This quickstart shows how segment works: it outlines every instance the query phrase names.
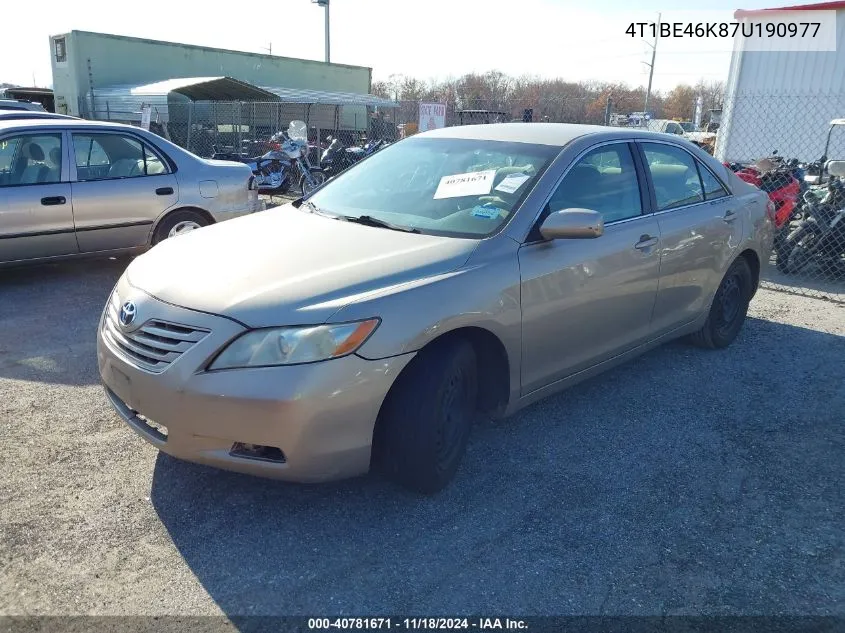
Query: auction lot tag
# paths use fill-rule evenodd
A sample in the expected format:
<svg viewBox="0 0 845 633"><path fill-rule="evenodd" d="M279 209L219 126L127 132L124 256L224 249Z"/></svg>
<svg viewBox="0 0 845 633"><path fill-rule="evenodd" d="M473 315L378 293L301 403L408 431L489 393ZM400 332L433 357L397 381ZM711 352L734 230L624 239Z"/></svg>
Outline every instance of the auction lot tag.
<svg viewBox="0 0 845 633"><path fill-rule="evenodd" d="M482 195L490 193L496 172L495 168L488 170L451 175L442 177L434 194L433 199L439 199L477 195Z"/></svg>
<svg viewBox="0 0 845 633"><path fill-rule="evenodd" d="M513 193L518 190L521 185L531 178L531 176L524 174L510 174L503 179L495 188L496 191L500 191L506 193Z"/></svg>

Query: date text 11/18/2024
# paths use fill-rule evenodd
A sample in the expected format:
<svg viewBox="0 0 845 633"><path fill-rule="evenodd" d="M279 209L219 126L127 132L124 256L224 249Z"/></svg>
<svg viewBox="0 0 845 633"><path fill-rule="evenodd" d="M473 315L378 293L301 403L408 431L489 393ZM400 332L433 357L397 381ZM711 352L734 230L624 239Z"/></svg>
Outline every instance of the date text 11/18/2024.
<svg viewBox="0 0 845 633"><path fill-rule="evenodd" d="M333 629L346 630L448 630L453 629L462 630L528 630L528 625L524 620L505 618L452 618L430 617L410 618L348 617L346 618L309 618L307 627L311 630L329 630Z"/></svg>

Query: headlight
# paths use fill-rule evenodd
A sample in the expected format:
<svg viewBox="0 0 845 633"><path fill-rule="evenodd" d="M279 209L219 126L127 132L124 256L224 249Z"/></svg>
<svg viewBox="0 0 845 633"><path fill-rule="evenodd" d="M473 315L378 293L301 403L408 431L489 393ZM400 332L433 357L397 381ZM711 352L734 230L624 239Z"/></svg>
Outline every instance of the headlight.
<svg viewBox="0 0 845 633"><path fill-rule="evenodd" d="M375 330L380 321L375 318L357 322L315 326L276 328L249 331L233 341L216 357L208 368L212 370L234 368L286 365L315 362L348 355L357 350Z"/></svg>

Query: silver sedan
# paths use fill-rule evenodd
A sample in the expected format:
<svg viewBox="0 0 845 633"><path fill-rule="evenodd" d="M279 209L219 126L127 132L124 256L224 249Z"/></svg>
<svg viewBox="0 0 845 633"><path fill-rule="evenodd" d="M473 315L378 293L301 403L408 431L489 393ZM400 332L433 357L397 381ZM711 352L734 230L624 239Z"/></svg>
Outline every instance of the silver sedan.
<svg viewBox="0 0 845 633"><path fill-rule="evenodd" d="M168 238L220 221L262 209L248 166L205 160L148 131L127 125L66 118L38 119L0 119L0 266L84 255L140 251Z"/></svg>

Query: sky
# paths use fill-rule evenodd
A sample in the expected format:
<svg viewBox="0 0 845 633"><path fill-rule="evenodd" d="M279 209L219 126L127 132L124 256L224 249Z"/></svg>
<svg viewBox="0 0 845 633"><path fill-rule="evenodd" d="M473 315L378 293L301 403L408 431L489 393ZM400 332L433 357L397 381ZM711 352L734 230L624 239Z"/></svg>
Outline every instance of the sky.
<svg viewBox="0 0 845 633"><path fill-rule="evenodd" d="M656 22L660 12L664 21L701 22L732 21L735 8L750 9L793 4L782 0L742 0L742 7L729 0L662 2L651 0L382 0L331 0L331 61L372 67L374 81L410 76L422 79L440 79L496 69L508 74L558 77L571 81L624 81L634 86L647 84L652 38L631 37L624 32L631 22ZM266 52L271 45L274 55L324 60L324 10L309 0L280 0L248 3L217 0L121 3L110 0L41 0L37 3L14 2L2 9L7 27L0 38L0 82L45 86L51 86L49 36L75 29L111 33L253 52ZM730 39L663 39L658 42L653 84L656 90L668 90L680 83L726 79L730 58ZM694 10L706 4L707 11Z"/></svg>

